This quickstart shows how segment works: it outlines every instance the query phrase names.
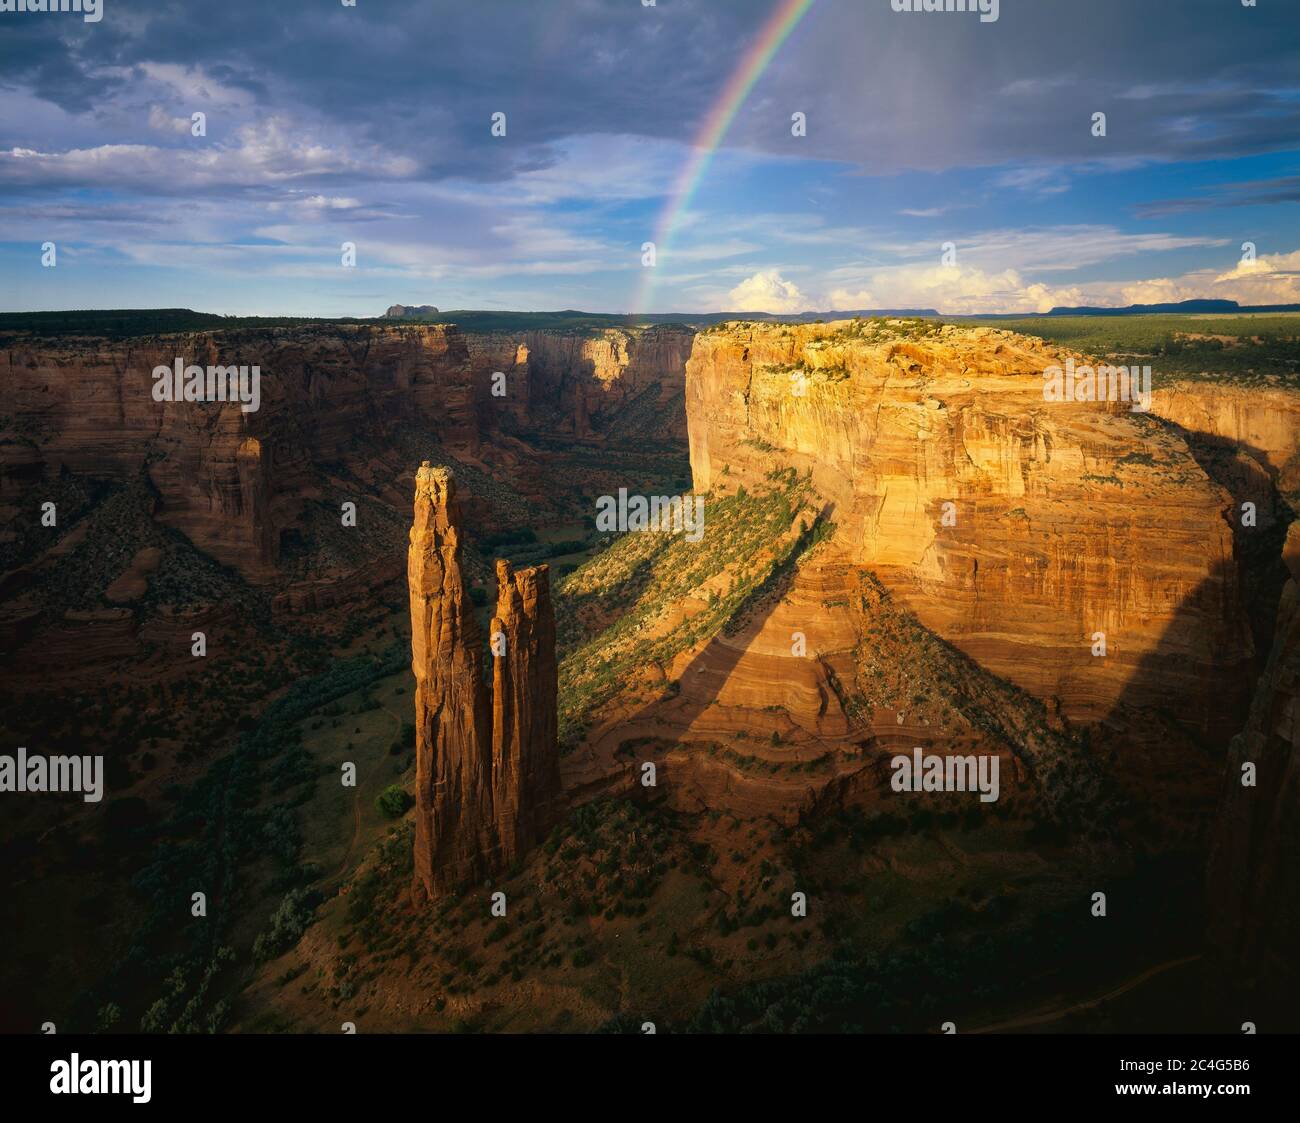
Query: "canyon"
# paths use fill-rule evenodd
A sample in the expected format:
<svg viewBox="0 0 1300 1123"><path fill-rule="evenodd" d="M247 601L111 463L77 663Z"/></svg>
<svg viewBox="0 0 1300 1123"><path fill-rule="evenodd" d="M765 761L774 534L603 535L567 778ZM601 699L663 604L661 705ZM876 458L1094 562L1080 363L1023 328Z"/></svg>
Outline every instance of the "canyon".
<svg viewBox="0 0 1300 1123"><path fill-rule="evenodd" d="M593 338L547 334L468 336L450 325L335 326L189 333L129 340L8 338L0 352L0 375L9 392L1 466L8 485L62 469L124 480L144 471L159 497L158 518L257 584L281 576L282 540L302 525L304 505L323 494L324 466L345 463L361 483L375 484L377 464L387 463L385 443L408 421L432 429L450 452L474 458L490 447L495 468L523 479L540 470L517 440L537 432L599 442L605 430L631 424L622 414L635 403L638 429L649 440L683 435L679 377L692 334L674 328L653 328L643 333L608 331ZM243 416L237 403L155 402L151 396L153 367L170 366L178 355L190 363L256 365L261 368L267 396L256 412ZM499 370L505 382L495 389L492 375ZM529 498L545 500L535 485Z"/></svg>
<svg viewBox="0 0 1300 1123"><path fill-rule="evenodd" d="M9 393L0 438L0 516L8 527L0 547L7 601L0 631L11 651L65 625L64 614L21 593L77 544L64 536L51 546L25 516L43 501L58 501L64 523L85 522L95 502L69 482L90 479L112 488L137 488L149 524L176 535L256 589L265 590L277 615L294 615L365 599L403 572L406 499L415 466L428 453L456 461L477 486L464 498L475 527L484 531L578 517L588 504L569 470L573 457L546 445L561 437L569 448L590 449L587 476L604 491L648 461L672 470L684 432L680 376L692 334L674 327L565 336L542 333L467 335L452 325L413 324L224 330L126 339L10 336L0 341L0 376ZM239 403L157 402L151 396L152 370L179 357L192 363L259 366L263 398L257 412L244 412ZM138 649L159 613L120 603L101 627L118 638L84 652L87 661ZM358 507L357 528L341 527L340 508L349 501ZM104 588L143 559L133 553L119 572L104 574ZM194 611L184 598L168 610ZM600 454L616 443L628 451ZM140 549L158 549L152 536Z"/></svg>
<svg viewBox="0 0 1300 1123"><path fill-rule="evenodd" d="M1300 395L1286 386L1158 380L1149 415L1121 403L1045 401L1043 369L1086 356L997 327L859 320L825 323L733 322L708 328L476 331L435 323L320 324L116 338L11 334L2 340L0 371L12 393L0 424L0 648L8 693L36 695L55 667L66 691L96 690L127 673L179 683L162 708L185 716L192 634L227 652L328 651L328 658L353 661L408 644L413 698L396 682L378 716L398 726L386 772L414 794L401 907L439 918L485 885L544 895L536 870L561 868L568 916L597 873L566 868L599 808L630 806L639 818L620 859L642 871L636 841L666 822L680 869L697 869L700 851L725 850L735 869L713 875L715 900L747 900L767 863L803 878L806 836L874 830L868 861L919 885L929 868L906 849L925 837L937 894L946 879L1072 867L1095 848L1112 862L1147 849L1211 854L1207 886L1213 956L1262 995L1281 976L1298 914L1286 863L1295 801L1296 505L1300 483ZM154 401L150 371L175 361L260 367L261 405ZM986 759L999 776L1000 798L891 790L890 761L911 753ZM702 534L617 534L595 518L603 497L683 495L703 504ZM346 760L366 751L363 689L355 723L325 702L298 731L312 747L334 725ZM339 913L360 901L372 859L348 846L340 866ZM796 971L830 943L773 957L770 970ZM57 504L57 527L38 527L45 501ZM727 829L751 832L754 851L727 838ZM1258 766L1254 789L1238 780L1244 763ZM336 953L309 934L311 956ZM440 967L420 1001L435 1002Z"/></svg>

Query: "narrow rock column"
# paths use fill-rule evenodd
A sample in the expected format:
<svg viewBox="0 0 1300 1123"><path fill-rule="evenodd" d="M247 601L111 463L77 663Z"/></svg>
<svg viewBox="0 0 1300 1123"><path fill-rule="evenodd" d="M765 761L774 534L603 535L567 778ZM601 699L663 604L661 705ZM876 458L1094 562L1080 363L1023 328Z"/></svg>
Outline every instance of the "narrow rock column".
<svg viewBox="0 0 1300 1123"><path fill-rule="evenodd" d="M503 860L513 861L538 842L548 827L559 791L557 705L558 680L555 656L555 621L549 586L549 566L543 565L514 572L508 560L496 561L498 592L496 614L492 622L493 662L492 766L495 813Z"/></svg>
<svg viewBox="0 0 1300 1123"><path fill-rule="evenodd" d="M416 727L416 815L414 896L417 903L500 871L537 843L554 820L559 800L555 623L546 565L514 572L507 561L497 561L498 599L489 639L493 679L491 696L485 679L482 636L463 577L454 479L448 470L424 463L416 477L415 516L408 557Z"/></svg>
<svg viewBox="0 0 1300 1123"><path fill-rule="evenodd" d="M249 436L241 442L236 453L236 469L239 482L239 508L238 515L256 550L256 564L269 569L275 567L279 560L279 537L271 517L272 489L270 483L272 471L267 461L269 451L257 438Z"/></svg>
<svg viewBox="0 0 1300 1123"><path fill-rule="evenodd" d="M430 897L484 871L495 850L493 839L487 702L482 666L481 633L463 577L454 479L445 468L433 468L426 461L416 475L415 520L410 535L408 574L412 629L412 667L416 682L416 827L414 855L416 896Z"/></svg>

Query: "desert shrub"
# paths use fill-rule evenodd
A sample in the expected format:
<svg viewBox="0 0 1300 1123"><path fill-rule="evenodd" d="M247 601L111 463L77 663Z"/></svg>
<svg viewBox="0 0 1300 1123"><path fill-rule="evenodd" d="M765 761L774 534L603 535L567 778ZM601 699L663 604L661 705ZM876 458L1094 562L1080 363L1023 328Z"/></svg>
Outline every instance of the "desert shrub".
<svg viewBox="0 0 1300 1123"><path fill-rule="evenodd" d="M413 805L414 800L400 784L392 784L376 797L375 802L376 809L387 818L397 818L403 815L409 807Z"/></svg>
<svg viewBox="0 0 1300 1123"><path fill-rule="evenodd" d="M254 960L261 962L278 957L295 945L314 918L315 909L320 900L320 895L317 891L298 888L289 891L271 918L267 929L256 938L253 947Z"/></svg>

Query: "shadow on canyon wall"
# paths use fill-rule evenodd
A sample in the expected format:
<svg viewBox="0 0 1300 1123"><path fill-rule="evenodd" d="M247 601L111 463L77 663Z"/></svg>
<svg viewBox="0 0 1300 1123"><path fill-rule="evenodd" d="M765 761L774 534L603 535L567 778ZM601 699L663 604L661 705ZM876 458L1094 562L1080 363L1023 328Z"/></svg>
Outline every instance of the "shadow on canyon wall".
<svg viewBox="0 0 1300 1123"><path fill-rule="evenodd" d="M1236 659L1211 649L1207 657L1204 637L1207 631L1230 639L1241 625L1236 579L1225 563L1215 563L1210 574L1174 609L1174 615L1154 647L1135 662L1126 686L1101 723L1140 744L1169 735L1169 729L1180 729L1206 758L1221 761L1231 738L1243 728L1259 670L1246 636L1242 634ZM1123 636L1109 636L1112 654L1122 650ZM1164 729L1147 725L1148 717L1159 718ZM1095 658L1086 648L1084 657Z"/></svg>
<svg viewBox="0 0 1300 1123"><path fill-rule="evenodd" d="M1225 489L1233 499L1233 516L1228 520L1233 529L1242 597L1255 643L1257 671L1262 671L1272 647L1281 592L1290 575L1281 557L1290 524L1298 517L1277 488L1278 470L1269 466L1266 451L1242 442L1166 423L1169 428L1184 439L1194 459L1210 479ZM1251 527L1243 526L1243 503L1255 504L1258 525Z"/></svg>
<svg viewBox="0 0 1300 1123"><path fill-rule="evenodd" d="M1258 723L1251 701L1268 686L1261 674L1271 655L1268 648L1234 664L1201 658L1190 685L1153 709L1151 683L1171 683L1188 672L1189 642L1220 614L1227 625L1233 606L1222 594L1231 576L1218 566L1183 602L1158 644L1138 662L1129 685L1104 722L1117 736L1109 745L1147 746L1151 806L1185 816L1192 833L1181 846L1172 846L1157 833L1148 836L1143 821L1130 840L1135 855L1145 852L1167 858L1170 880L1195 874L1168 903L1188 920L1188 932L1172 934L1171 951L1202 956L1187 972L1187 985L1198 991L1198 1001L1182 1006L1195 1023L1171 1026L1171 1032L1239 1032L1245 1022L1293 1032L1300 1027L1300 976L1294 963L1300 932L1294 917L1285 921L1279 901L1294 898L1280 851L1287 847L1286 771L1293 747L1272 736L1273 753L1256 747L1251 756L1260 763L1256 788L1243 790L1238 777L1244 739ZM1275 621L1265 632L1273 642L1282 583L1274 571L1281 563L1281 542L1262 531L1237 561L1243 596L1249 589L1255 600L1242 606L1254 626L1262 612L1272 611ZM1168 895L1169 885L1152 885L1152 893ZM1249 630L1257 637L1265 631L1256 625ZM1238 528L1238 542L1251 531Z"/></svg>

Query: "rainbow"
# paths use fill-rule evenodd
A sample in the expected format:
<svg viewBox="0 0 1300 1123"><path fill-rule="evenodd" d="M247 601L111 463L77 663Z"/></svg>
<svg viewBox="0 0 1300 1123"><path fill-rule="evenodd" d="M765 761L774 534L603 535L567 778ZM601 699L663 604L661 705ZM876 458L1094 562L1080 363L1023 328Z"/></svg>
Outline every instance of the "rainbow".
<svg viewBox="0 0 1300 1123"><path fill-rule="evenodd" d="M781 0L747 54L732 74L715 105L707 116L692 146L691 155L676 180L657 224L653 238L657 257L668 249L677 222L705 176L714 155L754 86L781 47L816 0ZM655 268L646 266L634 312L639 315L647 314L654 289Z"/></svg>

